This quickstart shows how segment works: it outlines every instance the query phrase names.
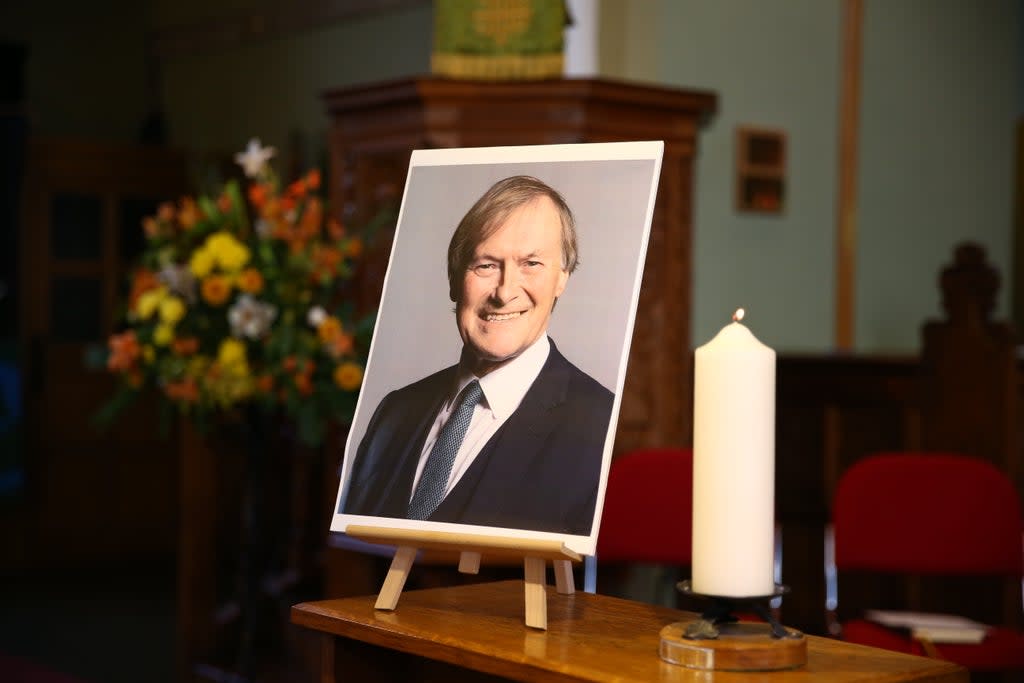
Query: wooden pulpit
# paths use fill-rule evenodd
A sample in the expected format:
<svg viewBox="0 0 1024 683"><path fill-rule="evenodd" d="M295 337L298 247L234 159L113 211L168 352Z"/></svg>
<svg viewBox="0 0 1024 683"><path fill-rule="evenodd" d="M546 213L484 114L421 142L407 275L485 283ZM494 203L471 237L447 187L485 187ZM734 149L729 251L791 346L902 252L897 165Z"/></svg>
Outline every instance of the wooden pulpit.
<svg viewBox="0 0 1024 683"><path fill-rule="evenodd" d="M424 77L330 91L324 95L330 117L330 203L343 223L355 228L371 220L383 208L401 197L412 149L656 140L663 140L665 151L616 438L616 453L645 446L687 445L691 442L692 392L690 337L691 263L691 217L694 160L699 129L715 111L716 97L711 93L593 79L558 79L538 81L481 82ZM379 230L368 242L356 293L361 309L374 310L378 302L394 230Z"/></svg>

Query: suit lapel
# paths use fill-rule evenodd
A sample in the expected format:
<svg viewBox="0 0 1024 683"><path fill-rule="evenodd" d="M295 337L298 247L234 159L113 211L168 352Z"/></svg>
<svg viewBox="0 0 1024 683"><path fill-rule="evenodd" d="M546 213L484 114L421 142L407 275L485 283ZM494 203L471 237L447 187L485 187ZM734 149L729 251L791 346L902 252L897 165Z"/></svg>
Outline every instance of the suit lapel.
<svg viewBox="0 0 1024 683"><path fill-rule="evenodd" d="M428 383L410 399L402 409L403 413L393 436L384 447L388 452L382 454L382 462L373 469L376 479L367 483L367 504L371 506L369 514L392 517L405 517L413 481L425 439L450 386L452 372L443 372L437 381Z"/></svg>

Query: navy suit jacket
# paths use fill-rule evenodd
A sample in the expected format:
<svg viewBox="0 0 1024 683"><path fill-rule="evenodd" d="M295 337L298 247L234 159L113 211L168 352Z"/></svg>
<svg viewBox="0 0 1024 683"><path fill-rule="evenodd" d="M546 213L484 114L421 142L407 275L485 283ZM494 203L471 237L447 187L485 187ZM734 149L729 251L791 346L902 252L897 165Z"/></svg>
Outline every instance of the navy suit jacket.
<svg viewBox="0 0 1024 683"><path fill-rule="evenodd" d="M603 453L613 402L613 394L562 356L552 341L547 362L517 408L493 436L428 520L583 535L589 535L593 520ZM417 466L431 425L452 388L458 366L452 366L389 394L379 403L357 450L341 513L405 518Z"/></svg>

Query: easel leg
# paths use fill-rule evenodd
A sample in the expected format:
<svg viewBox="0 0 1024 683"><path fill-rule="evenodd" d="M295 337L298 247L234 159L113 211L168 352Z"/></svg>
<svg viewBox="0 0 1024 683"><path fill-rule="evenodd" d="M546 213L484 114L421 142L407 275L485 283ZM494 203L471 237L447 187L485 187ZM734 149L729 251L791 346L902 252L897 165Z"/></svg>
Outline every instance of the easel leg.
<svg viewBox="0 0 1024 683"><path fill-rule="evenodd" d="M417 553L417 548L406 546L400 546L397 550L375 604L375 609L394 610L402 591L410 569Z"/></svg>
<svg viewBox="0 0 1024 683"><path fill-rule="evenodd" d="M458 569L459 573L474 574L478 574L481 561L481 556L480 552L464 551L460 553Z"/></svg>
<svg viewBox="0 0 1024 683"><path fill-rule="evenodd" d="M570 560L554 560L553 562L556 585L556 589L559 594L569 595L575 593L574 577Z"/></svg>
<svg viewBox="0 0 1024 683"><path fill-rule="evenodd" d="M541 558L525 557L524 561L525 595L525 621L527 626L542 629L547 629L547 604L545 570L545 560Z"/></svg>

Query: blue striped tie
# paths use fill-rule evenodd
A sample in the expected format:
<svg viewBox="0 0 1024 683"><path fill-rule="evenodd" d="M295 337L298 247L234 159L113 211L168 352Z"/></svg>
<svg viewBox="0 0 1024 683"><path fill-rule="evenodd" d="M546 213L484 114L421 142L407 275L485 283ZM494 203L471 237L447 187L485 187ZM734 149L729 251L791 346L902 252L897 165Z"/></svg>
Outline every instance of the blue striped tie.
<svg viewBox="0 0 1024 683"><path fill-rule="evenodd" d="M459 398L457 407L444 425L430 453L409 506L407 515L409 519L425 520L432 514L445 496L448 481L456 456L470 424L474 409L482 396L482 391L478 381L474 380L465 387Z"/></svg>

